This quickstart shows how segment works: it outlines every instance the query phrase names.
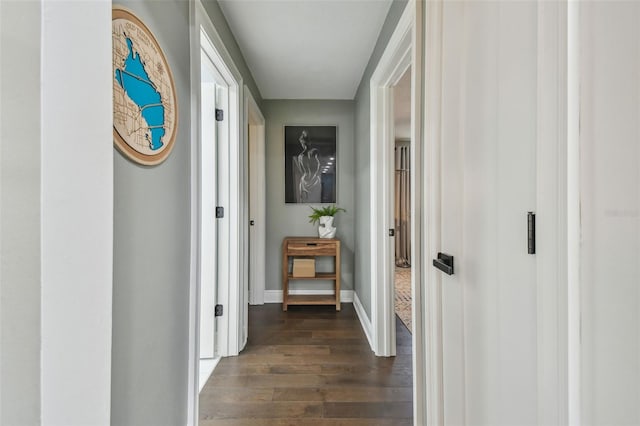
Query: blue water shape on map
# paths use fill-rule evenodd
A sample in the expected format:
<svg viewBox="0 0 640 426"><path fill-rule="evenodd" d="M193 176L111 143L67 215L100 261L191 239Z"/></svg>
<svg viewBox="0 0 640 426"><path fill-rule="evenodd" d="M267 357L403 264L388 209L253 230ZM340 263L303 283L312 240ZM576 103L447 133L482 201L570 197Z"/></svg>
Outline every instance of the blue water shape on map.
<svg viewBox="0 0 640 426"><path fill-rule="evenodd" d="M117 81L131 100L140 108L142 117L147 121L151 135L151 139L146 135L151 150L157 150L163 146L162 138L165 134L164 108L162 101L161 94L157 91L156 86L151 80L140 57L139 53L133 50L133 42L127 36L126 40L129 51L128 55L124 63L124 69L116 69L115 73L115 77Z"/></svg>

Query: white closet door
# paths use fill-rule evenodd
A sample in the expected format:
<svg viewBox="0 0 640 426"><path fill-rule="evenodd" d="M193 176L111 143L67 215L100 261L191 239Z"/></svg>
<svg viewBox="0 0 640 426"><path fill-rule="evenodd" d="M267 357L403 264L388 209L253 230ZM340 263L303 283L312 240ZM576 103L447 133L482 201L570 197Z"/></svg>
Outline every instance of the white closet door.
<svg viewBox="0 0 640 426"><path fill-rule="evenodd" d="M537 343L536 256L527 253L527 212L536 210L537 6L534 2L445 2L444 14L442 147L440 152L441 170L441 251L454 257L454 275L442 274L442 303L444 421L448 424L471 425L533 425L537 423Z"/></svg>

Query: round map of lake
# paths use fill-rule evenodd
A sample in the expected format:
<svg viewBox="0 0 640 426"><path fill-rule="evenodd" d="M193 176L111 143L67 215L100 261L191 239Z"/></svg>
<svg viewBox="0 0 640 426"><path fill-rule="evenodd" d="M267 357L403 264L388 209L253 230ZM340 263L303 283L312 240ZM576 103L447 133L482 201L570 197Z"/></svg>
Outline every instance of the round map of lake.
<svg viewBox="0 0 640 426"><path fill-rule="evenodd" d="M177 126L177 112L175 87L172 75L164 54L153 35L143 22L127 9L114 7L112 25L113 49L113 103L114 143L121 152L136 162L147 165L154 165L164 161L169 154L174 144Z"/></svg>

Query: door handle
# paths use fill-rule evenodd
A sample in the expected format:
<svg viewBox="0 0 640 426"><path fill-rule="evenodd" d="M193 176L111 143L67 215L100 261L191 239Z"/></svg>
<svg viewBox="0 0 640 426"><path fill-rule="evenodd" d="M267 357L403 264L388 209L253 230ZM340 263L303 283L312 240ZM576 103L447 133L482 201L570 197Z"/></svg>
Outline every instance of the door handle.
<svg viewBox="0 0 640 426"><path fill-rule="evenodd" d="M433 266L449 275L454 275L454 257L443 253L438 253L437 259L433 259Z"/></svg>

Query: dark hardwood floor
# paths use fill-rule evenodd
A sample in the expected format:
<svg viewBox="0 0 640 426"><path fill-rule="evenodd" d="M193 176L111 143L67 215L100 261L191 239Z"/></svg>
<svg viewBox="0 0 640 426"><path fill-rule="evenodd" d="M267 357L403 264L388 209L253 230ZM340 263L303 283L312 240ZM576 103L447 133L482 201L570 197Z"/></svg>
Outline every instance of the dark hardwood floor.
<svg viewBox="0 0 640 426"><path fill-rule="evenodd" d="M397 319L397 356L392 358L378 358L372 353L352 305L344 303L340 313L330 306L290 306L288 312L282 312L280 304L251 306L249 312L249 342L239 357L223 358L200 394L200 426L222 425L327 426L398 426L412 425L412 369L411 336L402 323Z"/></svg>

